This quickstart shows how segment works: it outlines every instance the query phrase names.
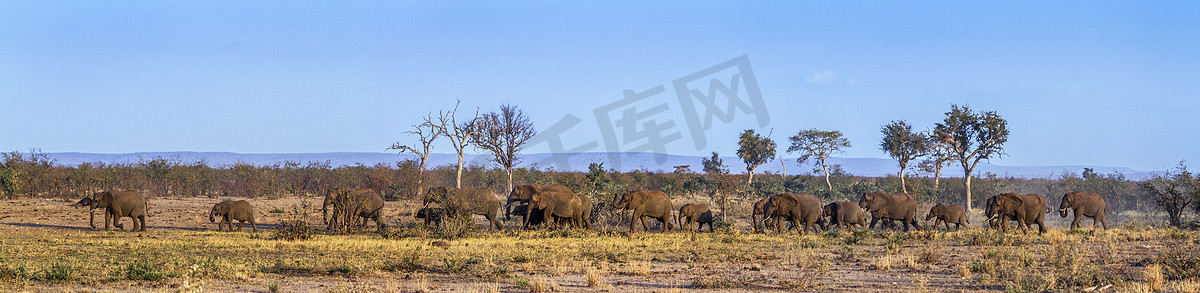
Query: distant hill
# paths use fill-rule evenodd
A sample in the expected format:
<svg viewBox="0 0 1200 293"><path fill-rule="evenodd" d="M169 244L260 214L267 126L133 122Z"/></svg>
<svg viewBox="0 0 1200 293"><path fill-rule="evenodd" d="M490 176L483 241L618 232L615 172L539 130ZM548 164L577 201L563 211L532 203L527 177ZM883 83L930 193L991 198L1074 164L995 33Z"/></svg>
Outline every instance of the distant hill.
<svg viewBox="0 0 1200 293"><path fill-rule="evenodd" d="M416 155L389 153L302 153L248 154L224 152L143 152L124 154L68 153L46 153L59 165L76 165L84 162L131 163L159 158L188 163L202 160L213 166L229 165L243 163L262 166L291 161L305 163L312 161L321 162L327 161L333 166L392 164L405 159L416 159ZM698 172L702 170L701 159L708 156L689 156L642 153L541 153L522 155L522 167L568 171L586 171L589 163L602 162L606 168L623 171L638 170L661 171L673 171L676 165L690 165L691 170ZM1066 166L1001 166L983 162L977 167L976 174L992 173L997 175L1027 178L1044 178L1068 172L1081 173L1085 167L1092 168L1099 173L1120 172L1130 179L1139 180L1148 178L1154 173L1121 167L1080 165ZM834 158L829 159L829 164L840 164L848 173L859 176L879 177L893 175L898 171L894 160L878 158ZM456 154L432 154L427 166L454 165L457 161ZM732 173L744 173L745 165L734 156L721 157ZM467 155L465 159L469 165L493 165L488 155ZM798 167L792 158L787 158L787 174L806 174L811 172L812 167ZM778 173L783 169L779 161L758 167L756 171ZM943 170L942 177L961 177L961 169L955 165Z"/></svg>

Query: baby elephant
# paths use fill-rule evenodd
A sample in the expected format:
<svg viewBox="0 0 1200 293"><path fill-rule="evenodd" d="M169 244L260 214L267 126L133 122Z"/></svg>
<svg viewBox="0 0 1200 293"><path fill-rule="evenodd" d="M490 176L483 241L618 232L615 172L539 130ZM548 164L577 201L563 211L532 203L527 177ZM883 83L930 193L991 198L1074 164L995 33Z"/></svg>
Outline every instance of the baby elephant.
<svg viewBox="0 0 1200 293"><path fill-rule="evenodd" d="M90 197L85 197L78 202L69 206L77 208L82 207L90 207L94 204L94 200Z"/></svg>
<svg viewBox="0 0 1200 293"><path fill-rule="evenodd" d="M931 227L936 230L938 224L944 222L946 227L946 230L949 231L951 222L955 224L955 231L969 223L968 216L965 210L962 206L957 204L949 205L938 204L931 208L931 209L925 220L935 219L934 223Z"/></svg>
<svg viewBox="0 0 1200 293"><path fill-rule="evenodd" d="M862 208L857 203L847 202L834 202L828 204L823 207L823 217L829 218L831 225L837 225L839 229L849 226L857 225L862 227L866 227L866 222Z"/></svg>
<svg viewBox="0 0 1200 293"><path fill-rule="evenodd" d="M701 231L705 224L707 224L711 233L714 230L712 224L713 220L712 213L707 204L686 204L680 208L677 217L677 224L681 230L689 228L692 222L698 222L698 227L697 232Z"/></svg>
<svg viewBox="0 0 1200 293"><path fill-rule="evenodd" d="M413 217L419 219L424 219L425 226L431 226L431 224L439 227L445 215L445 209L436 204L430 204L417 211L416 215Z"/></svg>
<svg viewBox="0 0 1200 293"><path fill-rule="evenodd" d="M221 217L222 221L218 223L218 231L222 231L222 226L227 224L230 231L233 231L231 220L239 220L237 231L240 231L245 223L248 222L252 225L253 232L257 232L256 221L255 223L253 208L249 202L243 200L235 201L228 200L215 204L210 214L210 222L216 222L216 217Z"/></svg>

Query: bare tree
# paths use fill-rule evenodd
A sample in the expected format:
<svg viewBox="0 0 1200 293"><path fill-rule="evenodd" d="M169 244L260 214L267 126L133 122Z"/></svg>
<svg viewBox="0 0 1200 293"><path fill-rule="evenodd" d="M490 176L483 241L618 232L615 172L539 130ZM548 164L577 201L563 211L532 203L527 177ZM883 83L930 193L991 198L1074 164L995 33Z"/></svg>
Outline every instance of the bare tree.
<svg viewBox="0 0 1200 293"><path fill-rule="evenodd" d="M423 180L426 163L428 158L431 153L433 142L443 133L434 126L432 114L425 117L423 123L411 125L414 129L403 133L416 135L420 144L412 146L406 145L402 145L398 142L393 143L387 150L399 150L401 154L407 152L415 154L419 157L419 161L418 174L416 182L416 193L419 197L423 191Z"/></svg>
<svg viewBox="0 0 1200 293"><path fill-rule="evenodd" d="M493 155L493 160L504 168L507 176L507 188L505 192L513 190L513 166L520 162L519 153L524 147L525 142L536 134L533 124L524 112L515 106L511 105L502 105L499 112L489 112L480 117L476 126L477 130L473 137L473 142L477 147L490 151Z"/></svg>
<svg viewBox="0 0 1200 293"><path fill-rule="evenodd" d="M468 120L461 123L457 121L456 115L458 107L461 101L458 101L453 109L449 111L439 111L437 121L431 124L437 131L446 136L451 143L457 154L458 161L457 165L456 188L462 188L462 184L461 180L464 162L464 152L467 146L469 146L477 130L477 125L479 118L478 108L475 114Z"/></svg>
<svg viewBox="0 0 1200 293"><path fill-rule="evenodd" d="M797 135L790 137L791 145L787 151L788 153L795 152L799 152L800 156L797 160L798 165L802 165L811 158L816 159L816 163L820 166L824 174L828 190L832 190L832 186L829 178L830 171L825 161L834 153L844 152L844 149L851 147L849 140L843 137L842 133L836 130L830 131L823 131L815 129L801 130Z"/></svg>

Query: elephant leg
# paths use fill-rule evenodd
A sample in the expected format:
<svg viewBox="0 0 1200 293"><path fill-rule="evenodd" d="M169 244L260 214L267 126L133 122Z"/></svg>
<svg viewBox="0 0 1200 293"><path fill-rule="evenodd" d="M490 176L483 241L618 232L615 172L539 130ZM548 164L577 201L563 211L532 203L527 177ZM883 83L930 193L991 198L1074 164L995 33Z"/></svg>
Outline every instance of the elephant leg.
<svg viewBox="0 0 1200 293"><path fill-rule="evenodd" d="M643 231L649 231L649 229L648 225L646 221L646 217L643 215L638 215L637 219L640 219L640 221L643 227Z"/></svg>
<svg viewBox="0 0 1200 293"><path fill-rule="evenodd" d="M253 232L257 232L256 222L253 220L251 220L250 223L252 226L252 230Z"/></svg>
<svg viewBox="0 0 1200 293"><path fill-rule="evenodd" d="M238 227L236 230L238 232L240 232L242 230L244 223L244 221L239 220Z"/></svg>
<svg viewBox="0 0 1200 293"><path fill-rule="evenodd" d="M1106 215L1102 212L1097 215L1097 216L1102 225L1105 231L1106 230L1107 230Z"/></svg>
<svg viewBox="0 0 1200 293"><path fill-rule="evenodd" d="M1081 227L1081 217L1078 212L1079 211L1076 211L1074 219L1071 225L1072 230L1073 229L1077 229Z"/></svg>
<svg viewBox="0 0 1200 293"><path fill-rule="evenodd" d="M874 229L875 228L877 223L879 222L879 218L873 216L869 226L870 229Z"/></svg>
<svg viewBox="0 0 1200 293"><path fill-rule="evenodd" d="M486 218L491 222L492 226L494 226L496 230L503 230L503 226L501 222L497 219L497 216L491 215L485 215Z"/></svg>

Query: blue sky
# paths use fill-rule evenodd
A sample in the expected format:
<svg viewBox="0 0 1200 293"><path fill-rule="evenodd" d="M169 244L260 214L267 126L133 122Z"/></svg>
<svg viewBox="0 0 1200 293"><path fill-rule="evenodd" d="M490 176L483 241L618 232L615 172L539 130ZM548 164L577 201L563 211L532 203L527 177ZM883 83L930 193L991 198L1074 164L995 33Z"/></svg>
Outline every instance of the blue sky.
<svg viewBox="0 0 1200 293"><path fill-rule="evenodd" d="M0 10L0 150L60 152L221 151L252 153L341 152L380 152L395 141L413 140L401 133L427 113L452 107L457 98L470 113L476 106L487 112L507 103L523 107L541 130L570 113L583 121L561 137L569 148L602 138L593 110L622 98L622 90L645 91L664 84L667 92L655 97L670 108L657 119L673 121L686 137L666 144L668 153L696 156L714 151L733 156L741 129L772 130L782 145L787 135L809 128L842 130L854 145L844 157L887 157L878 148L880 126L892 120L906 120L922 129L931 128L954 103L997 112L1009 121L1012 134L1006 148L1009 156L991 162L1004 165L1051 165L1090 164L1163 171L1184 158L1195 163L1200 152L1200 2L894 2L680 2L456 3L240 1L175 2L3 1ZM699 150L692 144L670 83L675 79L746 54L771 118L765 127L742 112L704 132L710 143ZM529 147L528 152L548 152L542 144ZM445 144L437 152L453 152Z"/></svg>

